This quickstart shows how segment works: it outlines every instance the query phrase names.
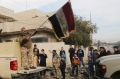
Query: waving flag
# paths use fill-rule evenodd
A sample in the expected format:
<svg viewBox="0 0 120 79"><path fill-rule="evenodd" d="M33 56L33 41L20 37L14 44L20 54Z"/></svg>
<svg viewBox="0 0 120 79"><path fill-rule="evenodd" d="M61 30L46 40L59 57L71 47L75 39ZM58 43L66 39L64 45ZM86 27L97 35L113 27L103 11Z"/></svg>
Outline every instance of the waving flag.
<svg viewBox="0 0 120 79"><path fill-rule="evenodd" d="M67 2L64 6L57 11L54 15L49 18L50 21L53 26L53 28L58 38L66 37L67 36L69 32L73 31L75 27L74 21L74 17L73 12L71 7L71 3L69 2Z"/></svg>

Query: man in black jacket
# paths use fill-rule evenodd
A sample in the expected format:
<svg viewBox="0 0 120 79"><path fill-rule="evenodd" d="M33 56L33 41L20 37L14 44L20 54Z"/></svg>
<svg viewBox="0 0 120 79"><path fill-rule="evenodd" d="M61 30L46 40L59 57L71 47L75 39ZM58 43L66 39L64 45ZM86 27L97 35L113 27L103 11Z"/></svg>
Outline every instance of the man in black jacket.
<svg viewBox="0 0 120 79"><path fill-rule="evenodd" d="M42 67L46 67L46 65L47 53L46 55L44 49L42 49L40 55L39 53L39 57L40 63L38 64ZM42 75L42 71L41 74L41 75L45 76L46 70L44 70Z"/></svg>
<svg viewBox="0 0 120 79"><path fill-rule="evenodd" d="M114 50L114 54L120 54L120 52L118 48L118 46L114 46L113 48Z"/></svg>
<svg viewBox="0 0 120 79"><path fill-rule="evenodd" d="M73 57L75 53L75 50L72 46L71 44L70 47L69 52L71 64L72 66L72 63Z"/></svg>
<svg viewBox="0 0 120 79"><path fill-rule="evenodd" d="M79 59L81 64L80 63L80 67L84 66L83 57L84 59L84 52L81 48L80 46L79 49L77 51L77 55Z"/></svg>
<svg viewBox="0 0 120 79"><path fill-rule="evenodd" d="M64 58L62 56L60 63L60 67L61 73L63 77L63 79L65 79L65 75L66 63Z"/></svg>
<svg viewBox="0 0 120 79"><path fill-rule="evenodd" d="M100 53L99 57L107 56L107 53L105 47L100 47Z"/></svg>
<svg viewBox="0 0 120 79"><path fill-rule="evenodd" d="M60 52L60 56L62 59L63 57L66 62L66 53L63 47L62 46Z"/></svg>

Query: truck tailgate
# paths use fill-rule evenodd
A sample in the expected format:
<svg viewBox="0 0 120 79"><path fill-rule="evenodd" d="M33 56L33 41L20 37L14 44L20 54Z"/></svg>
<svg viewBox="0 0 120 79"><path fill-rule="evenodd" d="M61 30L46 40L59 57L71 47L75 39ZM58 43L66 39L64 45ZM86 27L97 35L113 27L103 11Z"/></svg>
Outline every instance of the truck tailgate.
<svg viewBox="0 0 120 79"><path fill-rule="evenodd" d="M16 60L16 58L14 57L0 57L0 77L5 78L11 78L11 73L12 71L10 69L10 62L14 60Z"/></svg>
<svg viewBox="0 0 120 79"><path fill-rule="evenodd" d="M44 70L48 68L45 67L38 67L35 69L24 70L18 71L18 74L30 74L39 72Z"/></svg>

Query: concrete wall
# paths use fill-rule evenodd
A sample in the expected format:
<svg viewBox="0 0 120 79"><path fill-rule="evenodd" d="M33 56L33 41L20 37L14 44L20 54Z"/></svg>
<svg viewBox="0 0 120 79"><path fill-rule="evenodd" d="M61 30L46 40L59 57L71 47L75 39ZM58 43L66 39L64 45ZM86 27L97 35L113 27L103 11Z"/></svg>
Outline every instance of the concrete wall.
<svg viewBox="0 0 120 79"><path fill-rule="evenodd" d="M69 45L65 45L64 42L58 42L54 43L36 43L38 48L39 48L40 52L42 48L43 49L44 49L46 54L48 55L47 62L47 66L52 66L52 52L50 51L55 50L56 50L58 54L58 56L61 48L62 47L63 47L66 53L67 57L67 65L70 65L69 52L68 51L70 46ZM84 49L83 49L85 53L84 62L87 63L88 57L87 59L88 52L88 48ZM35 44L34 42L33 46Z"/></svg>
<svg viewBox="0 0 120 79"><path fill-rule="evenodd" d="M69 52L68 54L69 47L70 46L66 45L62 42L57 42L55 43L36 43L38 48L39 48L40 52L42 48L43 50L44 48L46 55L47 53L48 58L47 59L47 66L52 66L52 50L56 50L58 54L58 56L61 48L62 46L65 50L67 57L67 65L70 65ZM33 45L34 45L34 44L33 43Z"/></svg>

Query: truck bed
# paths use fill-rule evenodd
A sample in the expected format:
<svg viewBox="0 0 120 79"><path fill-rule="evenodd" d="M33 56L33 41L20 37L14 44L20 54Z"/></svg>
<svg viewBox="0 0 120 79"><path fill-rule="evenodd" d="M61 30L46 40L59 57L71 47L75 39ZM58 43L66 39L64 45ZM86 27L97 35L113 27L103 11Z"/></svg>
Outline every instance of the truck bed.
<svg viewBox="0 0 120 79"><path fill-rule="evenodd" d="M39 72L47 69L46 67L37 67L36 69L24 70L18 71L18 74L30 74Z"/></svg>

